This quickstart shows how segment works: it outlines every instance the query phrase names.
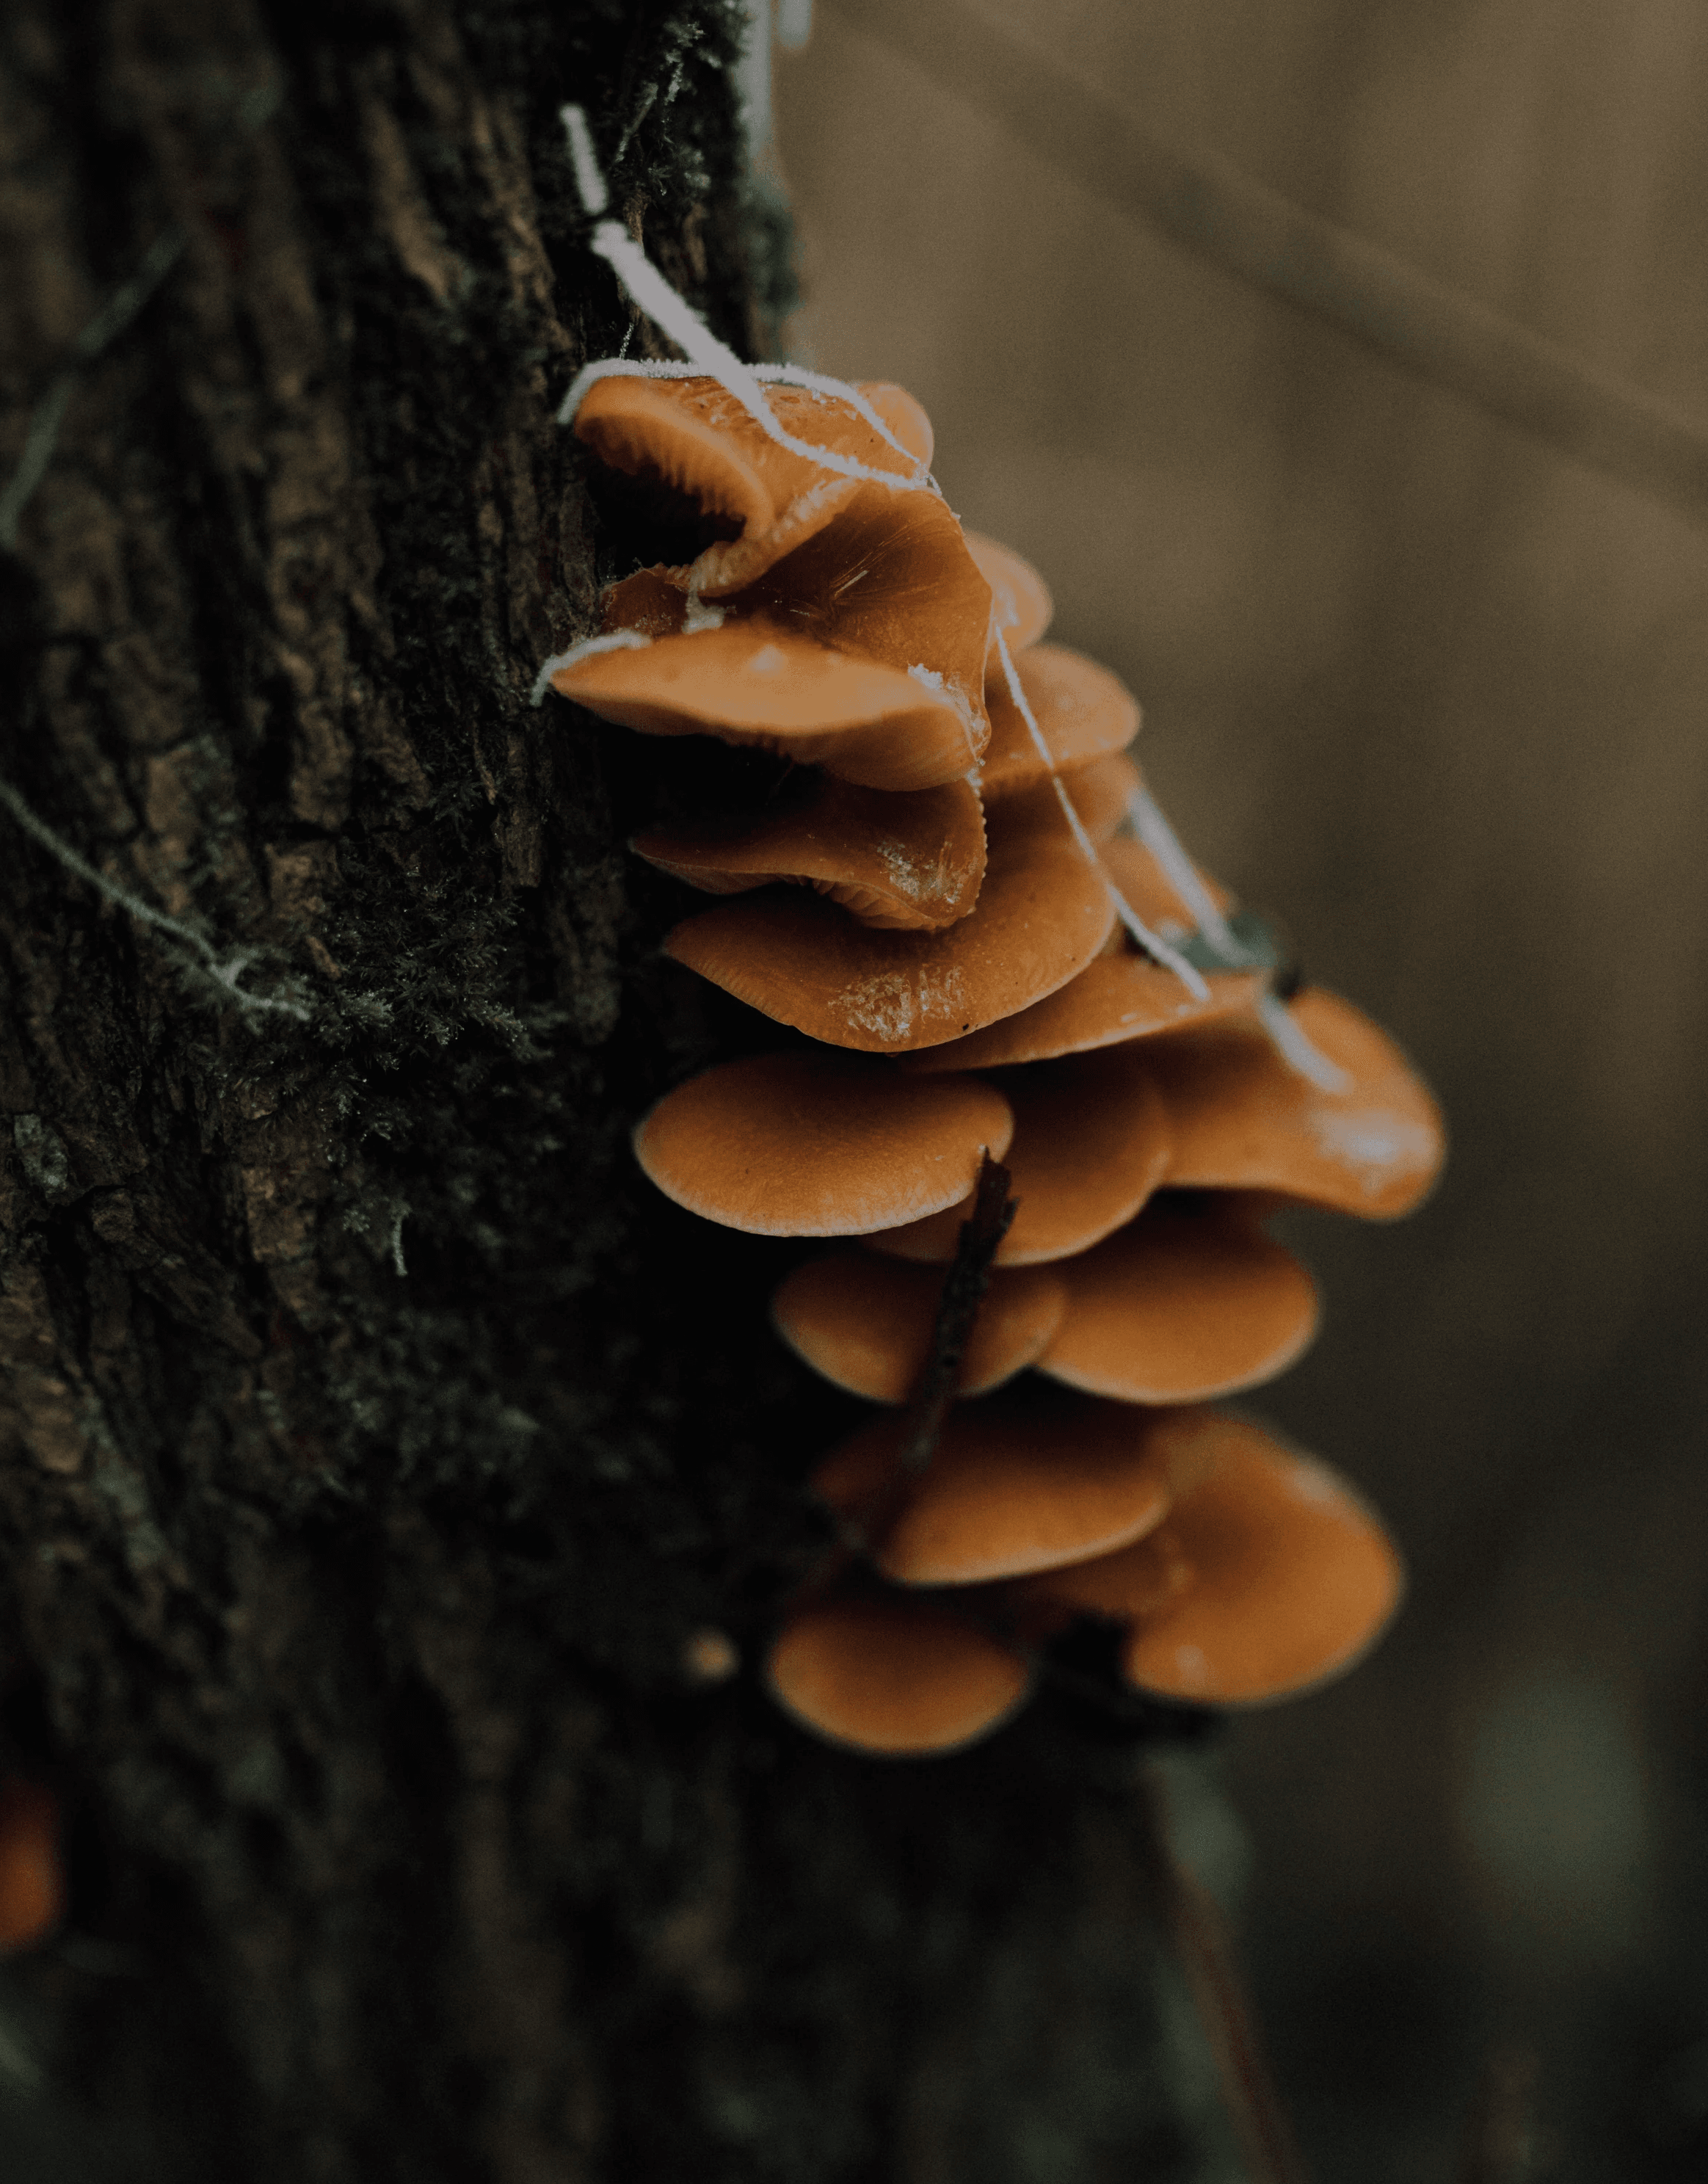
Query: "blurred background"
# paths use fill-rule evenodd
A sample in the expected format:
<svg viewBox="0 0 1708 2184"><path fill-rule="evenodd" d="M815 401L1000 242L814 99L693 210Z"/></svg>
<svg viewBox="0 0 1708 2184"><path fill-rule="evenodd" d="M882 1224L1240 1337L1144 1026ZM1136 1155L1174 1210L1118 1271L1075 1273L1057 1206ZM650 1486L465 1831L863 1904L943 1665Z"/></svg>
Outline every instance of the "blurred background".
<svg viewBox="0 0 1708 2184"><path fill-rule="evenodd" d="M1389 1516L1412 1564L1410 1608L1377 1657L1340 1687L1238 1725L1225 1770L1250 1842L1243 1945L1286 2097L1321 2184L1416 2184L1457 2177L1663 2180L1708 2177L1708 1669L1705 1295L1705 681L1708 510L1597 469L1173 242L1077 180L1071 147L1029 146L882 8L842 0L776 72L776 153L798 218L806 302L788 328L790 355L843 376L899 379L927 405L950 504L1033 560L1056 592L1055 636L1113 665L1144 702L1146 774L1189 845L1247 899L1283 916L1313 978L1349 994L1396 1033L1443 1095L1455 1139L1448 1179L1424 1213L1392 1232L1314 1219L1299 1231L1329 1301L1318 1348L1258 1407L1360 1480ZM1235 168L1708 427L1708 13L1683 0L980 0L979 17L1037 53L1040 83L1077 78L1180 144ZM1463 2165L1479 2101L1510 2165Z"/></svg>

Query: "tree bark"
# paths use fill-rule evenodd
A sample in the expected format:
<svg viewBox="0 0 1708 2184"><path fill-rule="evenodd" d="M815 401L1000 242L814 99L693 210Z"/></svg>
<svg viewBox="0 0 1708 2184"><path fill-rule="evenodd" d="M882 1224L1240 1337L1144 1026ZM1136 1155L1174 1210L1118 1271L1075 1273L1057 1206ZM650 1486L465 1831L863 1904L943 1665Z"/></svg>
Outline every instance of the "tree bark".
<svg viewBox="0 0 1708 2184"><path fill-rule="evenodd" d="M1205 2090L1158 1972L1133 1743L1060 1702L966 1756L893 1767L822 1749L781 1719L751 1680L768 1617L824 1544L800 1479L851 1412L770 1338L764 1302L788 1254L679 1214L631 1169L627 1127L659 1091L753 1035L740 1013L656 955L681 897L620 847L651 806L650 747L529 691L541 659L587 631L614 551L554 409L576 367L631 331L628 308L585 242L556 109L587 106L623 218L727 340L762 343L776 267L748 262L770 216L748 192L729 72L740 18L724 5L502 0L14 0L0 34L7 464L41 455L48 398L68 398L3 572L8 734L0 905L5 999L0 1535L9 1681L0 1761L53 1779L67 1810L73 1895L66 1939L10 1969L8 2008L80 2115L75 2173L182 2180L756 2180L987 2184L1190 2173ZM747 1672L712 1681L725 1639L747 1651ZM131 900L93 886L19 811ZM86 333L115 293L131 320Z"/></svg>

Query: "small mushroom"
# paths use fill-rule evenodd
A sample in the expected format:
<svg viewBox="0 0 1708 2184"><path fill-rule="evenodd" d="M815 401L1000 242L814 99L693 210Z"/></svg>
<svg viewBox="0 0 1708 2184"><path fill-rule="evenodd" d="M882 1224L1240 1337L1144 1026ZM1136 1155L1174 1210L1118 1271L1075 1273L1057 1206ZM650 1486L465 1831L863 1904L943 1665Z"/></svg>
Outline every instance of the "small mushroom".
<svg viewBox="0 0 1708 2184"><path fill-rule="evenodd" d="M993 591L995 629L1000 629L1012 657L1037 643L1048 627L1053 614L1052 598L1042 576L1012 549L982 534L967 530L963 533L969 550ZM1005 679L993 631L987 666L988 677Z"/></svg>
<svg viewBox="0 0 1708 2184"><path fill-rule="evenodd" d="M778 620L756 616L690 634L663 635L639 646L587 655L556 671L551 687L604 718L656 737L709 734L732 744L759 747L804 764L819 764L843 779L880 789L915 790L954 780L975 764L981 738L967 710L941 682L867 659L853 658Z"/></svg>
<svg viewBox="0 0 1708 2184"><path fill-rule="evenodd" d="M785 1621L771 1648L765 1672L771 1691L787 1712L818 1735L854 1750L876 1754L917 1755L953 1750L992 1731L1021 1704L1030 1691L1031 1672L1026 1660L988 1632L937 1603L888 1594L821 1598L797 1609Z"/></svg>
<svg viewBox="0 0 1708 2184"><path fill-rule="evenodd" d="M0 1780L0 1956L30 1949L46 1939L64 1916L65 1884L60 1849L58 1801L46 1786L17 1777Z"/></svg>
<svg viewBox="0 0 1708 2184"><path fill-rule="evenodd" d="M887 1404L905 1403L917 1384L930 1354L944 1278L938 1268L897 1264L860 1251L842 1251L806 1262L787 1277L772 1297L772 1320L782 1339L814 1369L851 1393ZM1048 1347L1065 1309L1066 1288L1053 1269L1026 1269L993 1274L967 1342L957 1385L963 1396L987 1393L1034 1362Z"/></svg>
<svg viewBox="0 0 1708 2184"><path fill-rule="evenodd" d="M899 1053L939 1044L1011 1015L1066 983L1095 957L1114 924L1115 908L1101 875L1073 843L1064 823L1056 837L1026 828L1008 840L991 827L986 875L976 911L939 933L881 932L860 924L835 905L799 891L745 896L690 916L666 936L665 952L751 1006L831 1045L879 1053Z"/></svg>
<svg viewBox="0 0 1708 2184"><path fill-rule="evenodd" d="M1207 1461L1205 1475L1175 1502L1168 1526L1193 1579L1160 1610L1142 1612L1124 1646L1123 1673L1133 1685L1166 1697L1225 1705L1255 1704L1297 1695L1344 1672L1372 1645L1399 1603L1404 1583L1401 1563L1379 1521L1347 1483L1318 1460L1288 1450L1256 1426L1210 1412L1177 1413L1160 1438L1179 1444L1188 1460Z"/></svg>
<svg viewBox="0 0 1708 2184"><path fill-rule="evenodd" d="M1115 754L1093 760L1062 778L1061 787L1069 797L1088 835L1096 844L1113 846L1112 839L1126 819L1131 796L1143 786L1138 768L1124 755ZM1005 838L1012 839L1026 828L1054 833L1062 826L1061 810L1054 783L1046 779L999 799L992 808L993 824Z"/></svg>
<svg viewBox="0 0 1708 2184"><path fill-rule="evenodd" d="M914 1478L901 1468L911 1421L907 1412L880 1413L834 1452L814 1474L814 1488L859 1535L877 1523L882 1535L868 1542L879 1570L898 1583L958 1586L1025 1574L1105 1553L1153 1529L1168 1511L1171 1490L1168 1454L1154 1429L1156 1414L1134 1407L1032 1390L1022 1403L1004 1394L957 1405L949 1414L926 1469Z"/></svg>
<svg viewBox="0 0 1708 2184"><path fill-rule="evenodd" d="M1171 1197L1153 1201L1138 1220L1057 1268L1067 1289L1067 1307L1057 1333L1039 1362L1043 1372L1077 1389L1130 1402L1164 1405L1197 1401L1252 1386L1287 1369L1310 1343L1318 1320L1317 1293L1308 1273L1289 1252L1262 1234L1245 1205L1212 1201L1184 1204Z"/></svg>
<svg viewBox="0 0 1708 2184"><path fill-rule="evenodd" d="M576 416L575 433L606 466L635 476L654 477L697 503L703 511L740 523L741 537L714 545L677 576L702 595L715 596L752 582L774 562L830 523L860 489L860 483L778 443L718 381L709 377L660 380L615 374L590 387ZM775 387L766 393L774 416L793 437L907 481L917 472L848 403L800 388ZM916 406L897 388L887 390L918 414Z"/></svg>
<svg viewBox="0 0 1708 2184"><path fill-rule="evenodd" d="M1182 1549L1177 1529L1171 1518L1142 1538L1114 1552L1015 1581L1006 1589L1008 1602L1029 1625L1042 1610L1043 1629L1060 1628L1076 1613L1127 1624L1164 1609L1188 1588L1197 1574ZM1049 1618L1050 1608L1064 1612Z"/></svg>
<svg viewBox="0 0 1708 2184"><path fill-rule="evenodd" d="M999 1089L975 1078L910 1079L875 1062L809 1051L767 1055L719 1065L687 1081L658 1103L634 1132L637 1157L650 1179L674 1201L709 1219L750 1233L775 1235L854 1236L958 1201L970 1191L986 1150L1000 1159L1012 1135L1012 1112Z"/></svg>
<svg viewBox="0 0 1708 2184"><path fill-rule="evenodd" d="M1140 709L1117 677L1090 660L1059 646L1041 644L1015 660L1016 672L1057 772L1065 774L1126 747L1138 732ZM988 803L1047 780L1051 770L1004 680L993 680L986 689L992 731L981 777L981 789Z"/></svg>
<svg viewBox="0 0 1708 2184"><path fill-rule="evenodd" d="M860 788L824 774L809 777L805 796L782 810L684 820L650 826L629 845L648 861L704 891L722 894L747 892L776 879L804 882L848 910L863 923L882 929L940 929L971 912L976 904L986 862L985 830L978 795L965 780L908 794Z"/></svg>
<svg viewBox="0 0 1708 2184"><path fill-rule="evenodd" d="M1171 1156L1169 1116L1151 1078L1146 1051L1116 1049L1007 1075L1001 1080L1015 1116L1015 1134L1005 1160L1019 1210L995 1256L998 1266L1021 1267L1064 1260L1088 1248L1131 1220L1167 1174ZM942 1214L871 1236L871 1248L891 1256L940 1264L952 1258L968 1206L960 1204Z"/></svg>
<svg viewBox="0 0 1708 2184"><path fill-rule="evenodd" d="M1251 1009L1264 988L1261 973L1208 974L1209 1000L1196 1000L1177 977L1134 952L1121 939L1118 951L1095 957L1073 980L1042 1000L963 1039L909 1057L910 1073L1024 1064L1083 1053L1219 1020Z"/></svg>
<svg viewBox="0 0 1708 2184"><path fill-rule="evenodd" d="M1167 1178L1171 1184L1274 1190L1369 1218L1394 1218L1411 1210L1429 1190L1444 1156L1444 1132L1437 1104L1395 1045L1367 1018L1340 998L1313 987L1293 1003L1294 1016L1309 1039L1346 1078L1343 1089L1326 1089L1291 1067L1255 1019L1237 1018L1152 1044L1148 1049L1171 1119L1175 1148Z"/></svg>

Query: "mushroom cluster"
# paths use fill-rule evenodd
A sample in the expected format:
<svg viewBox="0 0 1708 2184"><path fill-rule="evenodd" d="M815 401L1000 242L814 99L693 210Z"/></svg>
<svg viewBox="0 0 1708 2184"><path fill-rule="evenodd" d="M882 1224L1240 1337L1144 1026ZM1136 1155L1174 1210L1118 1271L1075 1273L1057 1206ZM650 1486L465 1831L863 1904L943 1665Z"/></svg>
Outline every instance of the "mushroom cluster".
<svg viewBox="0 0 1708 2184"><path fill-rule="evenodd" d="M711 1067L665 1096L636 1130L638 1160L656 1186L700 1217L756 1234L827 1240L775 1293L776 1331L814 1370L882 1408L815 1474L848 1552L789 1611L768 1657L770 1686L787 1709L826 1736L871 1752L941 1752L989 1731L1023 1701L1049 1641L1085 1617L1120 1630L1121 1676L1138 1691L1205 1704L1249 1704L1300 1691L1341 1670L1374 1639L1399 1598L1400 1566L1377 1520L1343 1479L1250 1423L1208 1406L1283 1371L1312 1339L1318 1306L1310 1276L1264 1224L1293 1200L1380 1219L1406 1212L1430 1187L1443 1150L1436 1106L1394 1045L1349 1003L1314 988L1282 1002L1261 930L1177 850L1128 755L1138 708L1107 670L1043 638L1051 604L1042 579L1010 550L962 530L932 480L929 421L899 387L772 385L770 431L716 378L612 373L589 387L574 428L600 462L698 511L694 557L627 577L604 593L603 632L557 664L551 687L601 716L652 736L708 736L793 762L760 802L651 826L631 845L646 860L717 899L669 933L668 954L810 1042ZM915 1401L941 1349L945 1295L987 1162L1004 1162L1014 1200L955 1371L954 1402L921 1448Z"/></svg>

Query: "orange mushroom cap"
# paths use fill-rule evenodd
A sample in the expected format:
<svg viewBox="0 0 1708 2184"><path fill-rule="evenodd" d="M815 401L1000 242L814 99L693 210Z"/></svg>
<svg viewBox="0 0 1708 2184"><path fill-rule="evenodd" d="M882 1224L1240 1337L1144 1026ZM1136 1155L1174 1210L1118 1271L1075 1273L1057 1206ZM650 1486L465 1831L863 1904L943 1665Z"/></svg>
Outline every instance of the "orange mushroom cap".
<svg viewBox="0 0 1708 2184"><path fill-rule="evenodd" d="M995 628L1002 632L1012 658L1036 643L1047 629L1053 615L1053 600L1043 577L1017 553L988 537L969 530L963 532L967 547L993 590ZM988 664L988 674L1001 679L1003 673L993 631Z"/></svg>
<svg viewBox="0 0 1708 2184"><path fill-rule="evenodd" d="M976 903L986 862L985 829L978 795L965 780L908 794L861 788L823 775L811 777L805 798L779 811L705 817L654 825L634 838L630 846L646 860L705 892L744 893L775 879L804 881L870 926L885 929L938 929L970 913Z"/></svg>
<svg viewBox="0 0 1708 2184"><path fill-rule="evenodd" d="M1116 754L1093 761L1060 779L1060 789L1066 794L1088 836L1099 846L1116 846L1111 840L1126 819L1129 797L1143 783L1138 768L1125 755ZM989 810L990 822L998 838L1012 844L1026 831L1057 836L1065 823L1056 783L1046 778L999 799Z"/></svg>
<svg viewBox="0 0 1708 2184"><path fill-rule="evenodd" d="M665 952L759 1010L833 1046L894 1054L936 1045L1008 1016L1065 983L1093 959L1114 924L1115 909L1103 876L1073 843L1064 821L1057 835L1024 827L1010 836L992 825L985 879L976 910L943 933L882 933L860 925L835 906L800 893L740 899L692 916L668 934Z"/></svg>
<svg viewBox="0 0 1708 2184"><path fill-rule="evenodd" d="M1140 1539L1113 1552L1013 1582L1006 1591L1010 1606L1021 1609L1023 1622L1060 1629L1076 1612L1118 1622L1132 1622L1162 1610L1188 1589L1197 1574L1182 1549L1171 1517ZM1063 1612L1049 1616L1050 1608Z"/></svg>
<svg viewBox="0 0 1708 2184"><path fill-rule="evenodd" d="M1296 1695L1345 1671L1372 1645L1398 1606L1404 1587L1403 1565L1377 1518L1346 1481L1321 1462L1284 1446L1256 1426L1205 1411L1175 1413L1160 1436L1188 1462L1208 1460L1204 1477L1180 1495L1168 1527L1193 1577L1167 1605L1137 1621L1124 1647L1123 1672L1131 1683L1167 1697L1219 1704L1255 1704Z"/></svg>
<svg viewBox="0 0 1708 2184"><path fill-rule="evenodd" d="M1271 1190L1370 1218L1394 1218L1411 1210L1431 1188L1444 1156L1444 1135L1438 1106L1396 1045L1350 1004L1320 989L1310 989L1293 1006L1294 1016L1308 1037L1350 1080L1344 1089L1326 1090L1288 1066L1257 1021L1238 1018L1155 1043L1148 1049L1171 1119L1175 1147L1167 1179L1171 1184Z"/></svg>
<svg viewBox="0 0 1708 2184"><path fill-rule="evenodd" d="M999 1089L973 1078L910 1080L876 1063L838 1054L797 1052L747 1058L708 1069L659 1100L635 1131L636 1156L650 1179L674 1201L709 1219L751 1233L776 1235L856 1235L893 1223L900 1208L910 1217L956 1202L971 1190L985 1151L999 1159L1012 1134L1012 1112Z"/></svg>
<svg viewBox="0 0 1708 2184"><path fill-rule="evenodd" d="M937 1603L892 1595L821 1598L793 1612L772 1644L765 1670L770 1688L786 1711L818 1734L849 1748L876 1754L921 1754L953 1750L992 1731L1021 1704L1029 1691L1032 1673L1024 1659L991 1635Z"/></svg>
<svg viewBox="0 0 1708 2184"><path fill-rule="evenodd" d="M1016 672L1057 772L1065 774L1126 747L1138 733L1140 716L1136 702L1112 672L1078 654L1054 645L1038 645L1015 660ZM1050 771L1004 678L992 682L986 691L992 731L981 777L981 789L988 802L1047 780Z"/></svg>
<svg viewBox="0 0 1708 2184"><path fill-rule="evenodd" d="M1043 1372L1074 1387L1126 1401L1166 1405L1199 1400L1257 1384L1288 1368L1310 1344L1318 1323L1317 1296L1309 1273L1291 1254L1262 1234L1245 1206L1154 1201L1138 1218L1092 1250L1059 1266L1069 1301L1058 1332L1039 1362Z"/></svg>
<svg viewBox="0 0 1708 2184"><path fill-rule="evenodd" d="M854 1394L890 1405L907 1401L928 1361L944 1279L937 1268L906 1266L851 1251L811 1260L793 1269L772 1296L772 1320L782 1339L815 1371ZM1034 1362L1049 1346L1065 1309L1066 1288L1052 1269L994 1273L982 1298L963 1358L957 1387L964 1396L986 1393Z"/></svg>
<svg viewBox="0 0 1708 2184"><path fill-rule="evenodd" d="M1116 929L1105 950L1071 982L1029 1007L910 1061L911 1069L985 1068L1048 1060L1210 1023L1252 1008L1264 989L1267 974L1257 971L1207 973L1208 998L1198 999L1174 972L1149 961ZM1119 836L1100 844L1102 862L1135 915L1166 938L1180 938L1186 928L1187 913L1151 852L1135 841ZM1089 824L1115 784L1102 768L1130 761L1105 760L1064 783ZM993 833L1013 824L1015 813L1034 814L1051 791L1035 788L1022 797L1002 800L988 813ZM1232 901L1227 891L1205 876L1220 907Z"/></svg>
<svg viewBox="0 0 1708 2184"><path fill-rule="evenodd" d="M887 382L859 382L858 391L885 423L891 433L922 467L930 465L934 451L934 431L928 415L916 398L897 383Z"/></svg>
<svg viewBox="0 0 1708 2184"><path fill-rule="evenodd" d="M826 526L860 490L861 483L778 444L720 382L711 377L665 380L617 375L597 381L588 390L575 418L575 434L608 466L633 475L651 475L695 501L703 511L740 522L741 538L714 545L678 576L709 598L752 582L778 559ZM769 407L786 432L802 441L910 482L915 471L849 404L814 390L776 385L766 391ZM885 390L917 414L902 418L916 436L922 413L897 388ZM873 404L905 446L907 439L882 407Z"/></svg>
<svg viewBox="0 0 1708 2184"><path fill-rule="evenodd" d="M1006 1076L1002 1081L1015 1116L1015 1134L1006 1159L1018 1211L996 1255L997 1265L1018 1267L1063 1260L1089 1247L1132 1219L1168 1172L1171 1154L1169 1115L1151 1078L1145 1052L1116 1049ZM967 1206L871 1236L872 1249L899 1258L941 1263L953 1257Z"/></svg>
<svg viewBox="0 0 1708 2184"><path fill-rule="evenodd" d="M981 740L965 710L941 684L869 660L853 659L770 617L753 617L690 634L659 635L643 646L587 655L555 671L552 688L604 718L654 736L709 734L732 744L756 746L869 787L898 790L924 788L960 777L974 764Z"/></svg>
<svg viewBox="0 0 1708 2184"><path fill-rule="evenodd" d="M910 1585L960 1585L1020 1575L1106 1552L1154 1529L1167 1512L1171 1490L1168 1455L1154 1428L1156 1414L1129 1406L1065 1396L1041 1401L1036 1390L1021 1404L1003 1395L957 1405L949 1414L928 1468L914 1482L904 1479L899 1462L911 1426L908 1412L881 1412L819 1466L813 1485L825 1501L857 1529L900 1488L906 1498L882 1539L871 1543L877 1568L893 1580Z"/></svg>
<svg viewBox="0 0 1708 2184"><path fill-rule="evenodd" d="M47 1787L14 1777L0 1781L0 1955L30 1949L47 1938L64 1917L66 1890L59 1842L58 1801Z"/></svg>
<svg viewBox="0 0 1708 2184"><path fill-rule="evenodd" d="M1087 1052L1212 1022L1250 1009L1262 990L1264 978L1258 973L1208 974L1209 1000L1199 1001L1175 975L1132 951L1123 942L1120 951L1094 958L1073 980L1036 1004L968 1036L909 1058L910 1073L1022 1064Z"/></svg>

